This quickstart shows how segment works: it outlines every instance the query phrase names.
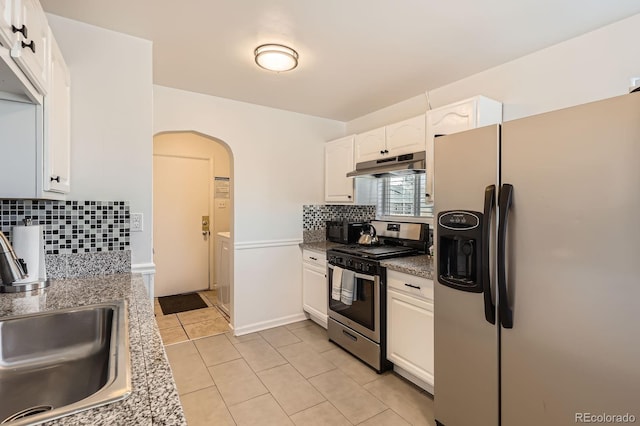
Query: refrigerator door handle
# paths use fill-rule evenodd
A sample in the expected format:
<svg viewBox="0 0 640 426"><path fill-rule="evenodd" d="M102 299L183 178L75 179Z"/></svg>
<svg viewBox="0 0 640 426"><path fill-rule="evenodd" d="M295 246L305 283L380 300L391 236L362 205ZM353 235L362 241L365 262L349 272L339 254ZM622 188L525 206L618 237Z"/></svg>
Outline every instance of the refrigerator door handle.
<svg viewBox="0 0 640 426"><path fill-rule="evenodd" d="M485 191L484 204L482 246L482 284L483 288L485 319L490 323L495 325L495 306L492 299L490 276L490 250L491 230L492 218L495 202L496 185L491 185L486 187Z"/></svg>
<svg viewBox="0 0 640 426"><path fill-rule="evenodd" d="M499 219L497 249L498 290L499 319L504 328L509 329L513 328L513 314L508 302L506 275L506 239L508 220L508 215L512 204L513 186L510 184L503 184L500 191L498 204L499 212Z"/></svg>

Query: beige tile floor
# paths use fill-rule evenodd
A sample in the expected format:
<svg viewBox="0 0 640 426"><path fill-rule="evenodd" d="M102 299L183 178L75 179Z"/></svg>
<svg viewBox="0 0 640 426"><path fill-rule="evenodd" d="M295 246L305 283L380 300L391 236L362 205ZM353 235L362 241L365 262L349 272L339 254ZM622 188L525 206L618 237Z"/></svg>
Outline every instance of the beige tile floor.
<svg viewBox="0 0 640 426"><path fill-rule="evenodd" d="M167 318L160 313L157 317L174 377L189 426L208 425L332 425L427 425L434 426L432 396L391 372L380 375L329 341L325 330L311 321L304 321L247 335L235 337L227 330L218 332L214 320L222 318L206 308L201 313ZM191 328L195 323L201 326Z"/></svg>
<svg viewBox="0 0 640 426"><path fill-rule="evenodd" d="M229 323L221 311L214 307L216 300L216 290L198 292L209 307L200 309L173 314L164 315L161 309L157 297L154 302L154 308L157 322L163 342L166 345L203 337L215 335L229 331Z"/></svg>

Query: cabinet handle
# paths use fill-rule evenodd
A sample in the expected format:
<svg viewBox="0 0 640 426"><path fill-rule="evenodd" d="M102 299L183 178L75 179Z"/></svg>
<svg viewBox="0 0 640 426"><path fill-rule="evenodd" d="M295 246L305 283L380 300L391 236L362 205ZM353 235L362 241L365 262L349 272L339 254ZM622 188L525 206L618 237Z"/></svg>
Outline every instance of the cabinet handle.
<svg viewBox="0 0 640 426"><path fill-rule="evenodd" d="M388 154L389 152L389 151L385 149L384 152L384 154Z"/></svg>
<svg viewBox="0 0 640 426"><path fill-rule="evenodd" d="M50 181L55 181L59 183L60 183L60 176L52 176L50 179Z"/></svg>
<svg viewBox="0 0 640 426"><path fill-rule="evenodd" d="M380 154L384 154L384 151L382 150L381 149Z"/></svg>
<svg viewBox="0 0 640 426"><path fill-rule="evenodd" d="M311 260L319 260L315 257L310 257Z"/></svg>
<svg viewBox="0 0 640 426"><path fill-rule="evenodd" d="M35 54L36 50L36 48L35 44L33 40L31 40L30 43L26 43L23 41L21 42L22 48L30 48L33 53Z"/></svg>
<svg viewBox="0 0 640 426"><path fill-rule="evenodd" d="M18 32L22 34L24 38L27 38L28 36L27 27L24 25L20 26L22 27L18 29L16 26L12 25L12 32L14 33L18 33Z"/></svg>
<svg viewBox="0 0 640 426"><path fill-rule="evenodd" d="M420 290L421 288L422 287L406 283L404 285L408 287Z"/></svg>
<svg viewBox="0 0 640 426"><path fill-rule="evenodd" d="M346 196L350 199L353 197L350 195Z"/></svg>

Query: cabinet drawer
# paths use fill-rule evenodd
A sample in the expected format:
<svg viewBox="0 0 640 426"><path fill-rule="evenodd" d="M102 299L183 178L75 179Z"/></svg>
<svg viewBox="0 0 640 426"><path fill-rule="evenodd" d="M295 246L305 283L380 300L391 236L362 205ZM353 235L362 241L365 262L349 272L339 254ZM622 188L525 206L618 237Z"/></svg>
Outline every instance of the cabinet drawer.
<svg viewBox="0 0 640 426"><path fill-rule="evenodd" d="M310 250L303 250L303 261L311 263L324 268L326 267L326 254Z"/></svg>
<svg viewBox="0 0 640 426"><path fill-rule="evenodd" d="M387 285L389 289L395 289L414 296L429 300L433 300L433 281L428 279L400 272L397 271L387 270Z"/></svg>

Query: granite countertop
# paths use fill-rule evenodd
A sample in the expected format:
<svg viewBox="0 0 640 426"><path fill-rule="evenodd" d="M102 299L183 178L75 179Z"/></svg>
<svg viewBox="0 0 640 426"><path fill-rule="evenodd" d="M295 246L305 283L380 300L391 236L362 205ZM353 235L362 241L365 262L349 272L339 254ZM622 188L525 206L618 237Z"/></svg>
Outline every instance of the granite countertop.
<svg viewBox="0 0 640 426"><path fill-rule="evenodd" d="M123 400L44 423L48 425L64 426L77 425L163 425L187 426L170 368L155 320L154 313L141 276L137 274L116 274L96 277L52 280L50 287L42 290L27 293L7 294L0 294L0 317L25 314L99 303L123 299L127 301L128 312L132 384L132 394Z"/></svg>
<svg viewBox="0 0 640 426"><path fill-rule="evenodd" d="M324 240L320 241L308 242L299 243L302 250L309 250L321 253L325 253L328 250L334 247L341 246L344 244Z"/></svg>
<svg viewBox="0 0 640 426"><path fill-rule="evenodd" d="M380 262L381 266L385 267L389 270L392 270L414 275L433 280L433 258L428 255L420 255L416 256L412 256L381 260Z"/></svg>

